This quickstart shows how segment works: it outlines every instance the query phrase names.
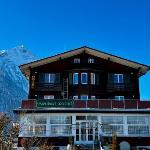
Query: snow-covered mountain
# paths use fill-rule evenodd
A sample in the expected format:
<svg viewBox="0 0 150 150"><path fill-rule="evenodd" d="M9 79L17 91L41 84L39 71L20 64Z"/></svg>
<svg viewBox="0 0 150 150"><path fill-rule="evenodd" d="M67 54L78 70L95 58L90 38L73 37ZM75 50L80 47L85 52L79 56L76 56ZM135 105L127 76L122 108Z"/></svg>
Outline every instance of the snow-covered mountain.
<svg viewBox="0 0 150 150"><path fill-rule="evenodd" d="M28 88L28 83L26 79L21 72L18 66L22 64L30 62L36 60L37 58L23 46L22 45L11 49L5 50L0 50L0 112L5 112L10 114L11 116L13 113L13 109L18 108L21 104L22 99L26 99L27 98Z"/></svg>

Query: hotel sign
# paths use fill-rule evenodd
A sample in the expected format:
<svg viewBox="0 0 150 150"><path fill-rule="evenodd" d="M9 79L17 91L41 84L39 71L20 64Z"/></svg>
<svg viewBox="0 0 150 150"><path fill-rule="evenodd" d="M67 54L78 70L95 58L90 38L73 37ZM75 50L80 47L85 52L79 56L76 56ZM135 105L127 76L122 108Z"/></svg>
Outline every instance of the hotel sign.
<svg viewBox="0 0 150 150"><path fill-rule="evenodd" d="M69 108L74 107L74 101L72 100L66 100L60 99L62 100L58 99L60 100L53 99L55 100L47 100L43 99L45 100L36 100L36 107L39 108L67 108L71 107Z"/></svg>

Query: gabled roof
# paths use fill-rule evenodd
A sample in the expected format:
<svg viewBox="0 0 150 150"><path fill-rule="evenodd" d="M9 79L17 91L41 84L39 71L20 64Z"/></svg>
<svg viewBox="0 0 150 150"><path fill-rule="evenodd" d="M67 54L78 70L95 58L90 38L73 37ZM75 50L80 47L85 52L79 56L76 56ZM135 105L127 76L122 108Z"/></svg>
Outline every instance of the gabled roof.
<svg viewBox="0 0 150 150"><path fill-rule="evenodd" d="M150 66L149 66L132 61L126 59L110 54L85 46L83 47L72 50L53 56L42 59L36 61L21 65L20 67L21 71L26 75L24 76L29 76L30 70L30 68L34 68L40 66L53 62L58 61L58 60L67 58L80 54L84 52L91 55L107 60L118 63L122 65L130 67L136 69L140 70L139 71L140 76L145 74L149 69L150 71Z"/></svg>

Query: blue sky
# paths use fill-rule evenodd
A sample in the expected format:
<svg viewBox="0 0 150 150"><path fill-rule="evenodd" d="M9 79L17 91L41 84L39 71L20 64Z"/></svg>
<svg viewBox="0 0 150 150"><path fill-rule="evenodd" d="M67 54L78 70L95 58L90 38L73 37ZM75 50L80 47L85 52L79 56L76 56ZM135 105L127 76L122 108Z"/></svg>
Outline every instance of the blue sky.
<svg viewBox="0 0 150 150"><path fill-rule="evenodd" d="M86 45L100 50L142 63L150 65L150 1L148 0L0 0L0 49L8 49L22 44L39 57L45 57L71 49L72 49ZM141 86L141 99L150 99L150 73L149 73L140 79Z"/></svg>

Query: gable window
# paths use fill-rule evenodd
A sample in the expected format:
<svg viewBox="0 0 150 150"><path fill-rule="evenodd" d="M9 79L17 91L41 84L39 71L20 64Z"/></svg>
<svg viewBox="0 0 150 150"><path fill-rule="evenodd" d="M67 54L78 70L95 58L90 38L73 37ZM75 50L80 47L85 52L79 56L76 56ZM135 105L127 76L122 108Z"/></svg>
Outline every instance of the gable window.
<svg viewBox="0 0 150 150"><path fill-rule="evenodd" d="M73 73L73 84L78 84L78 73Z"/></svg>
<svg viewBox="0 0 150 150"><path fill-rule="evenodd" d="M81 73L81 84L87 84L88 78L87 73Z"/></svg>
<svg viewBox="0 0 150 150"><path fill-rule="evenodd" d="M74 101L75 100L78 100L78 96L76 95L77 96L73 96Z"/></svg>
<svg viewBox="0 0 150 150"><path fill-rule="evenodd" d="M80 58L74 58L74 63L80 63Z"/></svg>
<svg viewBox="0 0 150 150"><path fill-rule="evenodd" d="M115 100L124 100L124 96L115 96Z"/></svg>
<svg viewBox="0 0 150 150"><path fill-rule="evenodd" d="M88 63L94 63L94 59L92 58L88 58Z"/></svg>
<svg viewBox="0 0 150 150"><path fill-rule="evenodd" d="M123 74L114 74L114 83L124 83L124 78Z"/></svg>
<svg viewBox="0 0 150 150"><path fill-rule="evenodd" d="M91 78L91 84L94 85L95 85L95 73L92 73L90 74Z"/></svg>
<svg viewBox="0 0 150 150"><path fill-rule="evenodd" d="M81 100L88 100L88 95L81 95Z"/></svg>
<svg viewBox="0 0 150 150"><path fill-rule="evenodd" d="M44 95L44 99L54 99L54 95Z"/></svg>

